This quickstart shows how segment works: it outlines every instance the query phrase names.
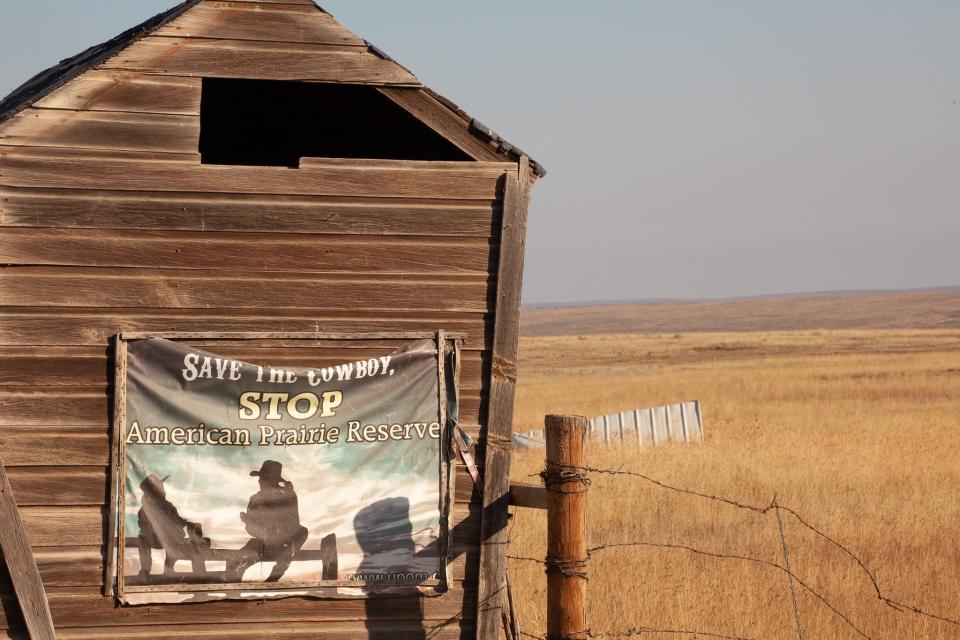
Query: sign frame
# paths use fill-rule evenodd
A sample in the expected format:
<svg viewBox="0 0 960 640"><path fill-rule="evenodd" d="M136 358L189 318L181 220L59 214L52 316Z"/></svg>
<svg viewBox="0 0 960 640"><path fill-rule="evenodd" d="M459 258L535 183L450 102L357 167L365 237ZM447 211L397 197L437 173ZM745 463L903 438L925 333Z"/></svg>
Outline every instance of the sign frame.
<svg viewBox="0 0 960 640"><path fill-rule="evenodd" d="M114 363L115 374L110 442L109 506L107 528L106 561L104 565L104 595L121 599L125 593L239 591L301 589L307 587L325 588L379 586L384 583L353 580L294 582L281 584L265 582L181 584L171 585L125 586L122 556L125 543L125 528L118 509L125 500L125 449L123 445L126 423L127 344L131 341L155 338L175 341L188 340L300 340L318 342L364 340L434 340L437 346L438 388L438 421L441 426L440 455L441 535L440 539L443 574L441 578L407 583L397 582L388 584L392 587L444 587L450 581L452 560L449 551L452 541L452 528L449 523L454 498L452 489L453 471L450 441L456 426L450 424L447 406L446 356L453 355L453 369L459 369L460 351L467 334L439 329L434 331L326 332L240 331L191 332L187 331L159 331L155 332L123 331L114 335ZM454 371L455 397L459 398L459 371Z"/></svg>

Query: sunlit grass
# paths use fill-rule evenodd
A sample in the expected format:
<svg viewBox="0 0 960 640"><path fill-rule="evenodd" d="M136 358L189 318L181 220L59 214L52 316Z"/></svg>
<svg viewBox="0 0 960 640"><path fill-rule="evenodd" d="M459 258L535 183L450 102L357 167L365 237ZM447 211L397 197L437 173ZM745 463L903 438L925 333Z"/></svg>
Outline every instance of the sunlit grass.
<svg viewBox="0 0 960 640"><path fill-rule="evenodd" d="M888 597L960 619L960 547L956 535L960 512L960 331L822 331L812 332L641 335L529 338L522 340L517 413L517 430L541 427L545 412L593 415L699 398L703 405L706 443L641 449L591 449L590 465L635 469L669 483L760 505L769 503L773 495L857 553L874 572ZM707 558L680 551L634 548L598 552L590 565L589 616L594 632L641 626L710 631L754 638L797 638L785 574L741 561ZM783 563L776 519L665 490L639 479L595 476L589 499L589 545L636 540L678 544ZM873 638L960 638L960 628L895 611L877 599L871 584L849 557L787 516L784 522L795 572ZM514 561L510 565L524 630L544 633L545 583L542 567ZM862 637L802 588L797 595L805 636L822 639ZM544 556L545 514L520 508L515 518L511 554ZM542 466L542 451L515 456L513 477L525 481Z"/></svg>

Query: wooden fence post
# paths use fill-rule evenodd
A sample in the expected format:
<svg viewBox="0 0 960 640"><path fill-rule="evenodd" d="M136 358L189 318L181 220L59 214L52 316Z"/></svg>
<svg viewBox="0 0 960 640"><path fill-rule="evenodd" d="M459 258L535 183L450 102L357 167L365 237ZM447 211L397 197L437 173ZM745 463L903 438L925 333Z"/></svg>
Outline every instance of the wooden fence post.
<svg viewBox="0 0 960 640"><path fill-rule="evenodd" d="M547 640L577 640L587 638L586 609L587 570L585 499L588 486L584 466L584 452L587 427L587 418L580 416L548 415L545 420L546 460L544 480L547 489L548 535L546 564L547 580Z"/></svg>

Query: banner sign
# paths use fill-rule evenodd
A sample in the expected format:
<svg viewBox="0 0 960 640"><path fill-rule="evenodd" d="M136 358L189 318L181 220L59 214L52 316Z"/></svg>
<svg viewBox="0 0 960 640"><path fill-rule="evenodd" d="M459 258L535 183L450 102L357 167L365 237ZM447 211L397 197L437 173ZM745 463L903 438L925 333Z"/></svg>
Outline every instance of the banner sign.
<svg viewBox="0 0 960 640"><path fill-rule="evenodd" d="M440 592L446 587L449 497L448 423L456 416L456 348L438 350L438 340L417 340L388 355L314 369L293 369L256 365L222 357L172 341L154 338L126 342L125 371L118 399L122 406L118 443L117 594L123 603L190 602L229 598L258 599L287 596L345 597Z"/></svg>

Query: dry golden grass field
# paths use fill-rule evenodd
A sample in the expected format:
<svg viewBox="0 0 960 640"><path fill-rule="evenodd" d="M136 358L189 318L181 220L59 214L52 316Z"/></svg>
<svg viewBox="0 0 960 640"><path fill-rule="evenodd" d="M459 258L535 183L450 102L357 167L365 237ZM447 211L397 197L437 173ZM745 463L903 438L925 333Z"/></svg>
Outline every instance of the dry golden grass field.
<svg viewBox="0 0 960 640"><path fill-rule="evenodd" d="M857 554L876 575L885 596L960 621L960 330L835 331L594 335L522 338L516 422L517 431L541 427L545 413L605 414L624 409L701 399L706 437L704 444L589 451L588 465L634 469L670 484L764 506L773 496ZM736 560L699 556L689 551L630 547L596 552L590 564L588 618L594 633L642 627L700 631L754 639L798 638L786 575L774 568ZM637 540L678 545L784 563L774 514L761 515L659 488L640 479L594 475L588 498L588 546ZM795 573L850 619L859 632L798 585L799 618L805 638L960 639L960 626L897 611L879 601L870 582L849 556L784 514L785 533ZM541 636L545 631L546 582L542 568L532 562L509 561L522 630ZM546 529L544 512L516 508L509 555L544 557ZM542 451L517 455L512 476L523 482L542 468ZM709 637L705 635L642 633L650 639Z"/></svg>

